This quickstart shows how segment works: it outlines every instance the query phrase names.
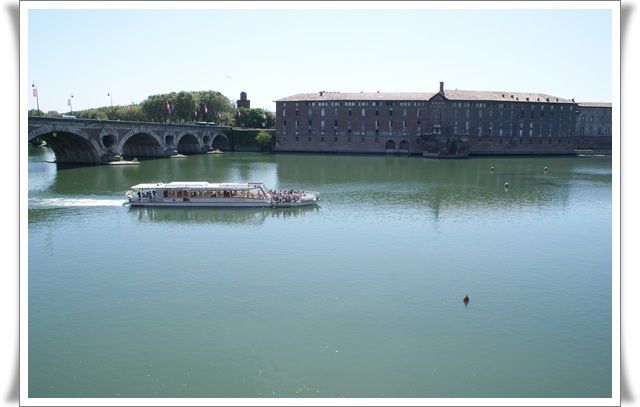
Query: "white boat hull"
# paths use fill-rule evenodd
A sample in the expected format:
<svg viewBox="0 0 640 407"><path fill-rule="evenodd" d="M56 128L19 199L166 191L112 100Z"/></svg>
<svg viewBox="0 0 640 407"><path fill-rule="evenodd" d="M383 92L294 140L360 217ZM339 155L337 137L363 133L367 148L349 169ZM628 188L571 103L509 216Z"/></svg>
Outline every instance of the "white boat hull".
<svg viewBox="0 0 640 407"><path fill-rule="evenodd" d="M271 207L272 205L271 201L256 201L252 202L242 201L225 201L221 200L215 201L155 201L139 201L134 199L129 201L130 206L143 206L166 207Z"/></svg>

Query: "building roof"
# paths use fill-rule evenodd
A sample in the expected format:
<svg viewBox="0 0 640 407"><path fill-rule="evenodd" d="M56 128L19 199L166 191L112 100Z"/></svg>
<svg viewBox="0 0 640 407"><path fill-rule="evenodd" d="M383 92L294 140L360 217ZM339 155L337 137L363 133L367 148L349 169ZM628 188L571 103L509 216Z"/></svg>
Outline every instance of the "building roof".
<svg viewBox="0 0 640 407"><path fill-rule="evenodd" d="M398 100L407 100L422 101L430 99L435 93L396 92L391 93L375 92L363 92L353 93L331 92L317 92L315 93L303 93L290 96L276 100L276 102L299 101L375 101Z"/></svg>
<svg viewBox="0 0 640 407"><path fill-rule="evenodd" d="M581 107L593 107L610 108L612 107L612 103L608 102L582 102L577 104Z"/></svg>
<svg viewBox="0 0 640 407"><path fill-rule="evenodd" d="M486 91L464 90L444 90L444 96L451 100L480 101L497 101L520 102L537 102L560 103L576 103L569 99L561 98L547 94L539 93L510 92L504 91Z"/></svg>
<svg viewBox="0 0 640 407"><path fill-rule="evenodd" d="M303 93L290 96L276 100L276 102L299 101L384 101L388 100L401 101L426 101L433 97L437 93L419 92L362 92L358 93L324 92ZM575 103L571 100L541 93L533 93L494 91L454 90L444 90L444 96L450 100L475 101L497 101L520 102Z"/></svg>

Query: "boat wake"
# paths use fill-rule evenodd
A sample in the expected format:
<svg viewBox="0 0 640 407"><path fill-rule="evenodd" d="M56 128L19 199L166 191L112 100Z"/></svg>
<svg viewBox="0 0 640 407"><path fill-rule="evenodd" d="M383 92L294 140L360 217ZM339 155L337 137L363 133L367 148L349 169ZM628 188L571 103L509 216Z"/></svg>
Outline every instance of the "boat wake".
<svg viewBox="0 0 640 407"><path fill-rule="evenodd" d="M126 200L118 199L109 199L67 198L51 198L41 199L33 198L29 200L29 207L82 207L118 206L121 206L127 202Z"/></svg>

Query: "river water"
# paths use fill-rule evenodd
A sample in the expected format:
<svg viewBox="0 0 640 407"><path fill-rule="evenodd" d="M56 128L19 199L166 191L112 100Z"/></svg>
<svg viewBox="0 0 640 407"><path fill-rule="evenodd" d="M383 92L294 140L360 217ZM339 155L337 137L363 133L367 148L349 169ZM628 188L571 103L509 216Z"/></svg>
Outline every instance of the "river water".
<svg viewBox="0 0 640 407"><path fill-rule="evenodd" d="M460 160L429 160L418 157L231 153L145 161L138 166L109 166L56 169L52 152L42 147L29 150L28 303L28 391L30 397L611 397L611 260L611 157L476 158ZM156 209L123 207L125 190L139 182L199 181L263 181L271 188L299 188L321 192L318 208L264 209ZM466 307L461 299L468 294L471 300Z"/></svg>

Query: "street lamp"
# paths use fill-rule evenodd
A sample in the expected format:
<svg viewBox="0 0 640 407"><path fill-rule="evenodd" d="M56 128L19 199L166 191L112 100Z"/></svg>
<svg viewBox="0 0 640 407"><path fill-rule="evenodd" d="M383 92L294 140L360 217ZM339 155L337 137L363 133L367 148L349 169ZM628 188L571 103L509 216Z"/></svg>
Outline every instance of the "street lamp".
<svg viewBox="0 0 640 407"><path fill-rule="evenodd" d="M70 109L70 110L71 115L73 112L72 108L72 104L71 99L74 97L73 94L70 94L70 96L68 100L68 105Z"/></svg>
<svg viewBox="0 0 640 407"><path fill-rule="evenodd" d="M38 112L40 111L39 106L39 101L37 87L35 83L36 82L32 83L33 95L35 97L36 97L37 104L37 108Z"/></svg>
<svg viewBox="0 0 640 407"><path fill-rule="evenodd" d="M107 92L109 93L106 95L110 97L111 109L111 117L112 115L111 119L113 119L113 96L111 92Z"/></svg>

